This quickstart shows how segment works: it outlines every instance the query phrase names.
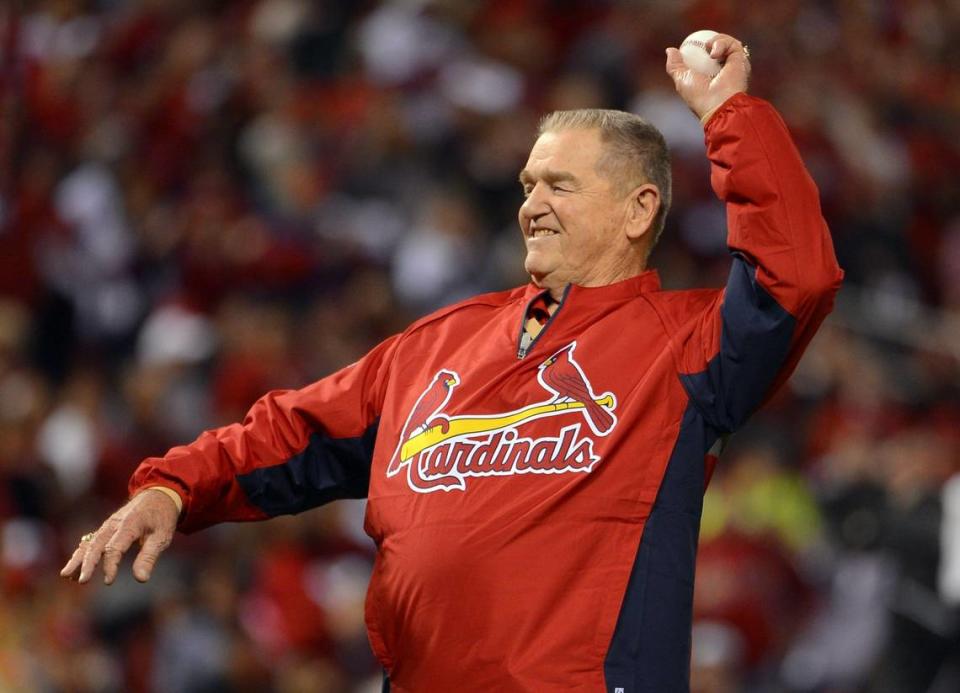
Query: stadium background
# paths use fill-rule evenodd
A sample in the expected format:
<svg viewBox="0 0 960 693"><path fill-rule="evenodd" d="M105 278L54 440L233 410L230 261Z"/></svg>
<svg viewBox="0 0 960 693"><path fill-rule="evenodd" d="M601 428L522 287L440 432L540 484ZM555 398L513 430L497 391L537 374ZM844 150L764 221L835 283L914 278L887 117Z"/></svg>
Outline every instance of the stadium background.
<svg viewBox="0 0 960 693"><path fill-rule="evenodd" d="M523 283L516 175L525 159L539 114L549 109L592 106L627 108L647 116L664 130L674 153L675 204L653 262L668 287L722 284L727 270L723 210L710 191L701 132L662 71L663 49L699 27L718 28L749 42L755 65L751 91L774 102L786 119L816 180L847 278L838 306L785 390L730 444L707 496L697 580L693 676L695 691L932 692L960 691L957 487L948 481L960 470L960 174L960 4L948 1L539 0L350 2L291 0L40 0L3 3L0 22L0 691L377 691L380 673L367 648L361 606L372 552L360 529L361 503L345 503L255 526L228 525L177 540L146 587L124 574L112 588L63 582L56 573L79 537L125 499L125 480L139 460L239 417L258 395L274 387L296 387L341 367L424 312L471 294Z"/></svg>

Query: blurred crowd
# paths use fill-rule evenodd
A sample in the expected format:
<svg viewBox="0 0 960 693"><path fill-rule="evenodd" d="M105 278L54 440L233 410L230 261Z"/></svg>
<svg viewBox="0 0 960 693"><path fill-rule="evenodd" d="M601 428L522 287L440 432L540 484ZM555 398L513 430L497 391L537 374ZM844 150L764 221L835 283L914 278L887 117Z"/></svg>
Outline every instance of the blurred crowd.
<svg viewBox="0 0 960 693"><path fill-rule="evenodd" d="M668 288L723 284L727 268L724 210L710 191L702 132L663 72L664 47L705 26L737 35L750 45L754 66L751 89L782 112L816 181L847 279L836 309L788 385L727 448L706 498L696 589L692 688L699 692L948 693L960 688L960 168L960 5L949 0L488 0L15 0L0 7L0 691L379 691L381 673L367 646L361 613L373 548L362 532L362 502L343 503L258 525L227 525L177 539L147 586L124 574L112 588L64 582L56 574L79 538L125 499L127 478L139 461L241 416L268 389L300 386L344 366L419 315L473 293L523 284L517 179L543 111L610 106L642 113L663 130L674 155L674 208L652 261Z"/></svg>

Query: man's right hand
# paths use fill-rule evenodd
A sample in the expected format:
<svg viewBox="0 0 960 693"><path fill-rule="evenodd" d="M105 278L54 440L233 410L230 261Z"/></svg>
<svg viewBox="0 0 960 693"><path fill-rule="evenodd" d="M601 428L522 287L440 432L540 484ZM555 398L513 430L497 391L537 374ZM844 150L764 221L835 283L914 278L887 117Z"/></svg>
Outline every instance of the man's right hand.
<svg viewBox="0 0 960 693"><path fill-rule="evenodd" d="M750 69L749 54L743 44L735 38L724 34L719 34L706 42L706 48L711 57L719 61L723 66L719 73L712 78L694 71L686 65L678 48L666 48L666 70L673 80L677 91L697 117L705 124L714 111L735 93L747 91Z"/></svg>
<svg viewBox="0 0 960 693"><path fill-rule="evenodd" d="M96 532L83 538L69 560L60 572L61 576L84 583L90 580L102 558L105 584L113 584L122 556L137 540L142 545L133 565L133 574L138 581L144 582L149 579L160 553L170 545L179 517L179 509L173 499L157 489L146 489L138 494L108 518Z"/></svg>

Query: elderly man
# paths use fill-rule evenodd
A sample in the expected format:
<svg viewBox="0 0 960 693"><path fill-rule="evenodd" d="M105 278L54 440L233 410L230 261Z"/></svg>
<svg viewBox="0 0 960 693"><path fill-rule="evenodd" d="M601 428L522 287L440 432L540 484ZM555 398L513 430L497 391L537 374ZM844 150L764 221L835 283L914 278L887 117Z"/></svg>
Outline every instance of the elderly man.
<svg viewBox="0 0 960 693"><path fill-rule="evenodd" d="M670 197L669 159L662 136L640 117L613 111L560 112L547 116L520 177L525 197L519 215L531 285L467 300L423 318L347 368L301 390L269 393L256 403L243 423L204 433L193 443L142 463L131 480L132 499L82 542L62 572L88 582L102 557L105 582L113 582L121 555L138 539L143 544L132 570L143 581L177 528L189 532L222 521L253 520L302 511L337 498L368 497L365 528L378 547L365 613L371 644L396 691L543 691L552 689L667 692L688 689L693 576L702 497L721 443L785 379L831 306L841 278L815 189L779 116L767 103L747 95L748 55L739 41L721 34L708 47L725 66L713 80L688 70L677 50L668 48L666 67L683 99L704 124L714 190L727 204L732 267L724 290L664 292L646 260L663 226Z"/></svg>

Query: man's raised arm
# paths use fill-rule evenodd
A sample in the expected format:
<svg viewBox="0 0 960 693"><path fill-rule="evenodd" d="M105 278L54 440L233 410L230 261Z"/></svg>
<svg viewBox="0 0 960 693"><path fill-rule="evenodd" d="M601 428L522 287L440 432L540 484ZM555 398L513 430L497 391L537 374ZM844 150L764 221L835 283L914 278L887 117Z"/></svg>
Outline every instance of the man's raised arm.
<svg viewBox="0 0 960 693"><path fill-rule="evenodd" d="M829 232L820 210L818 190L807 171L782 119L768 102L745 94L750 70L748 55L739 40L719 34L713 41L711 55L725 65L713 80L687 69L677 49L668 49L666 67L679 93L704 124L713 189L727 208L728 244L734 260L724 292L688 324L674 326L683 383L709 422L720 432L733 432L789 376L809 341L831 309L843 275L836 261Z"/></svg>

